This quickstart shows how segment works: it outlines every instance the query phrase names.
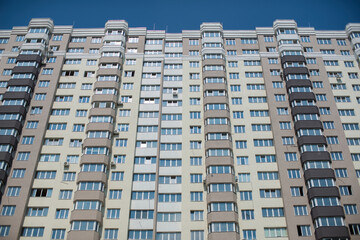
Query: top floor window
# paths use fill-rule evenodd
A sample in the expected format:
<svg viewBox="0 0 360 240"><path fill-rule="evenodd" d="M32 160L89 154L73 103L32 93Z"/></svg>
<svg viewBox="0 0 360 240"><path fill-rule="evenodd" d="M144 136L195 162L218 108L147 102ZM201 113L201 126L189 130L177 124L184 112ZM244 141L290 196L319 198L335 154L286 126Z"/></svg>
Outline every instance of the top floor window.
<svg viewBox="0 0 360 240"><path fill-rule="evenodd" d="M50 31L46 28L30 28L28 32L31 33L47 33Z"/></svg>
<svg viewBox="0 0 360 240"><path fill-rule="evenodd" d="M219 32L204 32L203 35L203 37L221 37L221 33Z"/></svg>
<svg viewBox="0 0 360 240"><path fill-rule="evenodd" d="M277 32L278 36L280 34L297 34L297 33L296 29L286 28L280 28L282 29L278 29Z"/></svg>
<svg viewBox="0 0 360 240"><path fill-rule="evenodd" d="M162 45L163 41L162 39L147 39L146 42L147 45Z"/></svg>

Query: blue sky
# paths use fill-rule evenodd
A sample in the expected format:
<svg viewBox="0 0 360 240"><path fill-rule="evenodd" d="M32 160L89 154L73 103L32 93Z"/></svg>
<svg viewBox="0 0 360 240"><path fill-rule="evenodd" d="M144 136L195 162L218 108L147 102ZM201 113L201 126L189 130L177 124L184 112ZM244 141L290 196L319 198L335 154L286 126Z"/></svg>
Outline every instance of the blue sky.
<svg viewBox="0 0 360 240"><path fill-rule="evenodd" d="M255 29L255 27L270 27L275 19L295 19L300 27L314 27L319 30L344 30L347 23L352 22L360 22L360 0L301 0L297 1L289 0L199 0L124 0L111 1L105 0L8 0L0 0L0 29L9 29L13 26L26 26L31 18L38 17L49 17L53 19L56 25L73 25L77 28L102 28L107 20L114 19L123 19L128 21L130 27L147 27L148 29L165 30L169 32L179 32L183 29L190 30L198 29L202 22L222 22L224 29Z"/></svg>

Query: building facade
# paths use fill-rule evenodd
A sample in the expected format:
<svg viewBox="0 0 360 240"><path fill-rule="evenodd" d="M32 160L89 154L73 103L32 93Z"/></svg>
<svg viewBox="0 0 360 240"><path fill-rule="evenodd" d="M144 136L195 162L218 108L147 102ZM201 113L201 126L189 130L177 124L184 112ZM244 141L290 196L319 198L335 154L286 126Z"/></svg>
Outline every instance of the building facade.
<svg viewBox="0 0 360 240"><path fill-rule="evenodd" d="M347 24L345 31L323 31L299 27L294 20L275 20L273 26L254 30L224 30L220 23L203 23L199 29L177 33L129 27L126 21L108 21L102 29L76 29L71 26L55 26L51 19L32 19L28 26L0 31L0 182L1 186L0 239L156 239L160 240L287 239L324 239L331 240L360 239L360 104L359 58L360 54L360 24Z"/></svg>

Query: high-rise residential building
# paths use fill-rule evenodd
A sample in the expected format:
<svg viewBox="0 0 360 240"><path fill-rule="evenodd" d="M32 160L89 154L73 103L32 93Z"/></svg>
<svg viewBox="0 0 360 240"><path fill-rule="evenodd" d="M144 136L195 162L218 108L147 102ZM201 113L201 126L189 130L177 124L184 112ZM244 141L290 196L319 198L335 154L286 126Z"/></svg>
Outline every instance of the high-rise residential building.
<svg viewBox="0 0 360 240"><path fill-rule="evenodd" d="M199 30L187 30L177 33L129 27L126 21L108 21L103 28L76 29L71 26L54 26L52 19L32 19L28 26L0 31L0 181L1 191L0 222L0 239L67 239L72 240L111 239L202 240L278 239L329 240L360 239L360 82L359 78L360 24L347 24L345 31L323 31L300 27L292 20L276 20L271 27L263 27L252 30L224 30L220 23L202 23Z"/></svg>

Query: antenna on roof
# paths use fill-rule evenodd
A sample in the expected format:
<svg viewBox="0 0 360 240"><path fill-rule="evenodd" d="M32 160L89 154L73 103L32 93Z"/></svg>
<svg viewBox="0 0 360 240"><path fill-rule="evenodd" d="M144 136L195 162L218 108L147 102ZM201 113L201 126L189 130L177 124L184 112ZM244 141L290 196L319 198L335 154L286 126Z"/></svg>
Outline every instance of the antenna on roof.
<svg viewBox="0 0 360 240"><path fill-rule="evenodd" d="M165 33L169 32L168 31L168 26L166 24L166 28Z"/></svg>
<svg viewBox="0 0 360 240"><path fill-rule="evenodd" d="M154 22L153 29L154 31L155 29L156 24Z"/></svg>

